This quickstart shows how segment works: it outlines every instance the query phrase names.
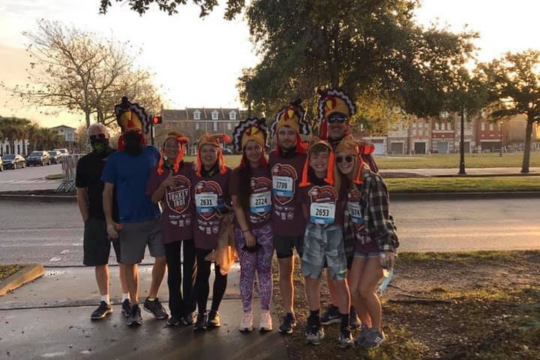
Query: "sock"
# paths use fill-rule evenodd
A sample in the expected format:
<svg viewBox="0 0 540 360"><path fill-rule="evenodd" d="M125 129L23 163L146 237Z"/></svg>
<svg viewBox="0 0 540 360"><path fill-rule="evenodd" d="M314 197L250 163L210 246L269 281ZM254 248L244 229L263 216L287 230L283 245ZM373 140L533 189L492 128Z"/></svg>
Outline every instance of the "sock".
<svg viewBox="0 0 540 360"><path fill-rule="evenodd" d="M101 301L103 301L107 303L108 304L110 304L110 298L109 294L105 295L101 295Z"/></svg>
<svg viewBox="0 0 540 360"><path fill-rule="evenodd" d="M344 314L340 313L341 321L341 328L349 327L350 320L349 318L349 314Z"/></svg>
<svg viewBox="0 0 540 360"><path fill-rule="evenodd" d="M123 293L122 296L122 304L125 300L129 300L130 299L129 294L130 293Z"/></svg>
<svg viewBox="0 0 540 360"><path fill-rule="evenodd" d="M155 301L155 298L147 297L147 300L150 301Z"/></svg>

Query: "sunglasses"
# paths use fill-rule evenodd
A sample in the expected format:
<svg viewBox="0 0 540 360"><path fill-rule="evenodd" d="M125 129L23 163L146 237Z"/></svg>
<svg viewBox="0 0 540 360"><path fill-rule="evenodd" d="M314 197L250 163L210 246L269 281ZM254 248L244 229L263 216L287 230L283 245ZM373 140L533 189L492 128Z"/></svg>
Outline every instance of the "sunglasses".
<svg viewBox="0 0 540 360"><path fill-rule="evenodd" d="M336 159L336 163L342 163L344 161L348 163L350 163L354 160L353 156L348 155L346 156L337 156Z"/></svg>
<svg viewBox="0 0 540 360"><path fill-rule="evenodd" d="M102 133L94 135L91 135L89 136L90 140L105 139L107 138L107 135Z"/></svg>
<svg viewBox="0 0 540 360"><path fill-rule="evenodd" d="M342 123L346 122L348 118L345 115L341 114L331 114L328 118L328 123L332 124L333 123Z"/></svg>

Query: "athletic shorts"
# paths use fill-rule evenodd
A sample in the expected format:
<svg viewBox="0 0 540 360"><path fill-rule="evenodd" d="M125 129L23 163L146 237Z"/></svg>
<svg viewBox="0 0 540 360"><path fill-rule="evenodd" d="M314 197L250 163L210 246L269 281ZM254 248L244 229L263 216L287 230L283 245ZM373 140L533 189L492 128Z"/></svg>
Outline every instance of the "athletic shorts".
<svg viewBox="0 0 540 360"><path fill-rule="evenodd" d="M332 226L324 227L309 223L306 228L304 240L304 247L301 270L303 276L315 279L319 279L326 264L327 267L327 274L334 280L345 280L347 273L347 260L345 254L343 238L343 230L341 226Z"/></svg>
<svg viewBox="0 0 540 360"><path fill-rule="evenodd" d="M276 250L276 254L278 259L289 258L293 256L293 250L295 249L299 256L301 257L303 252L303 236L280 236L274 235L274 246Z"/></svg>
<svg viewBox="0 0 540 360"><path fill-rule="evenodd" d="M89 218L84 225L83 249L84 251L83 264L87 266L96 266L107 265L109 262L110 251L112 243L116 256L117 262L121 264L121 247L119 241L111 241L107 233L106 224L105 220L94 218Z"/></svg>
<svg viewBox="0 0 540 360"><path fill-rule="evenodd" d="M148 246L151 257L165 257L165 249L162 240L162 230L161 218L134 223L124 223L122 229L118 230L119 238L121 245L121 257L124 264L139 264L144 258L146 246Z"/></svg>

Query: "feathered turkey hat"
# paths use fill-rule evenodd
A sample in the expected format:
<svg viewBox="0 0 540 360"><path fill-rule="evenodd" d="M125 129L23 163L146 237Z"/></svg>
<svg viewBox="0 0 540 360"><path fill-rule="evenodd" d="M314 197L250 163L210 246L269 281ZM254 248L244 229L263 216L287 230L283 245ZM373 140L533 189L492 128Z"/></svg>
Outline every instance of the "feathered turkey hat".
<svg viewBox="0 0 540 360"><path fill-rule="evenodd" d="M144 134L148 134L150 126L149 119L144 108L138 104L130 102L127 96L123 96L121 102L122 103L116 105L114 109L118 125L121 129L122 133L129 131L135 131ZM118 149L123 151L124 145L124 137L122 134L118 141ZM143 141L144 143L144 137L142 137Z"/></svg>
<svg viewBox="0 0 540 360"><path fill-rule="evenodd" d="M163 175L164 169L163 171L164 161L168 159L166 159L165 150L164 152L165 143L170 139L175 139L179 142L180 146L180 150L175 160L174 159L173 169L175 173L178 172L181 163L185 155L185 145L189 143L189 139L185 136L179 132L175 131L170 131L167 135L163 143L163 147L162 149L157 171L159 175Z"/></svg>
<svg viewBox="0 0 540 360"><path fill-rule="evenodd" d="M243 150L248 141L254 141L262 147L263 151L263 155L262 160L263 166L268 166L264 154L264 150L267 140L267 126L264 118L259 119L257 118L249 118L239 122L233 132L233 145L236 152L243 152ZM240 166L243 167L247 165L245 154L243 154Z"/></svg>
<svg viewBox="0 0 540 360"><path fill-rule="evenodd" d="M306 114L305 110L301 105L302 101L301 99L297 99L281 109L276 115L275 119L270 128L270 134L272 138L275 137L280 128L284 126L288 126L294 129L297 133L297 144L296 148L297 152L303 151L307 150L302 145L302 141L299 135L309 135L311 131L309 124L305 118Z"/></svg>
<svg viewBox="0 0 540 360"><path fill-rule="evenodd" d="M328 117L334 113L340 113L349 118L356 114L356 106L350 97L343 91L341 89L333 88L334 89L318 90L320 97L318 103L318 121L321 122L321 126L320 135L321 139L328 140Z"/></svg>
<svg viewBox="0 0 540 360"><path fill-rule="evenodd" d="M329 158L328 163L327 174L324 180L331 185L335 184L333 175L334 171L334 153L330 144L325 140L323 140L316 136L311 136L309 143L308 155L305 162L302 174L301 182L299 186L304 187L311 185L308 178L309 166L310 158L312 154L312 150L317 146L322 145L329 149Z"/></svg>
<svg viewBox="0 0 540 360"><path fill-rule="evenodd" d="M218 133L220 134L211 134L206 132L201 135L197 147L197 172L196 172L199 177L201 176L202 163L200 151L203 145L211 145L217 147L218 151L218 160L220 167L220 173L225 175L226 171L225 163L222 148L220 142L220 140L225 143L229 143L231 141L230 137L226 134Z"/></svg>

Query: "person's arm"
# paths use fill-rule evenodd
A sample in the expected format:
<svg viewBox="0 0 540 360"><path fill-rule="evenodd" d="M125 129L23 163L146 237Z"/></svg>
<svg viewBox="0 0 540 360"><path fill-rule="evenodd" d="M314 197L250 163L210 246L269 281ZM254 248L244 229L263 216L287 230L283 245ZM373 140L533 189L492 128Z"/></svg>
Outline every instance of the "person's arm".
<svg viewBox="0 0 540 360"><path fill-rule="evenodd" d="M116 230L119 225L114 222L113 215L113 200L114 184L105 182L103 194L103 208L106 220L107 228L107 232L109 236L113 239L118 239L118 234Z"/></svg>
<svg viewBox="0 0 540 360"><path fill-rule="evenodd" d="M172 175L172 171L170 171L167 177L163 181L159 182L159 178L155 180L153 177L158 175L152 174L149 183L150 187L153 184L160 183L156 186L152 186L155 190L151 191L151 200L156 204L163 199L167 187L174 185L174 176Z"/></svg>
<svg viewBox="0 0 540 360"><path fill-rule="evenodd" d="M232 204L236 219L243 233L246 240L246 244L248 247L252 247L256 245L256 239L252 233L247 222L245 212L239 203L239 199L237 195L231 195L232 200Z"/></svg>
<svg viewBox="0 0 540 360"><path fill-rule="evenodd" d="M76 189L77 201L80 212L80 213L85 224L89 217L88 202L87 188L81 188L77 187Z"/></svg>
<svg viewBox="0 0 540 360"><path fill-rule="evenodd" d="M393 266L394 260L399 243L396 228L392 217L389 212L389 198L388 191L383 179L379 175L373 174L369 186L369 208L370 216L374 229L370 230L370 235L373 234L372 239L378 243L381 251L386 255L385 258L381 258L383 265Z"/></svg>

